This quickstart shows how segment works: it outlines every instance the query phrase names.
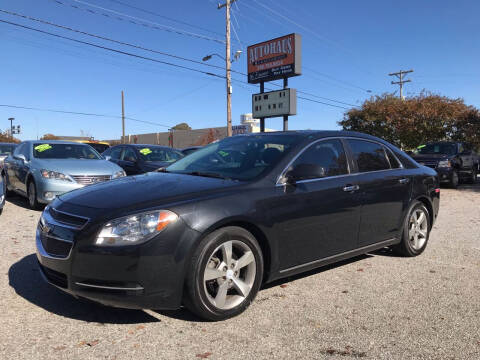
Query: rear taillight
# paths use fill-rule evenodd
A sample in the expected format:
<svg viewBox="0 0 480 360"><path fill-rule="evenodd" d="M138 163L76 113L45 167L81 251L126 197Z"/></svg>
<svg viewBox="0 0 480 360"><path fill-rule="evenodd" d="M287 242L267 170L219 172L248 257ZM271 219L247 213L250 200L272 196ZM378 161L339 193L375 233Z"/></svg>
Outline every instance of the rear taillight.
<svg viewBox="0 0 480 360"><path fill-rule="evenodd" d="M436 194L439 194L440 192L440 188L436 188L435 191Z"/></svg>

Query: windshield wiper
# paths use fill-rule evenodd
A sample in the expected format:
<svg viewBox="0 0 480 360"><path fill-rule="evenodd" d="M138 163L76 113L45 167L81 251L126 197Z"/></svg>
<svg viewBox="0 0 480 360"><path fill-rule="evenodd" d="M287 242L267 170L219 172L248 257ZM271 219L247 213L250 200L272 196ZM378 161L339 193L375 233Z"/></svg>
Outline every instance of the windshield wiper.
<svg viewBox="0 0 480 360"><path fill-rule="evenodd" d="M210 172L206 172L194 171L193 172L185 173L187 175L198 176L202 177L219 178L217 179L231 180L231 178L223 176L219 174Z"/></svg>

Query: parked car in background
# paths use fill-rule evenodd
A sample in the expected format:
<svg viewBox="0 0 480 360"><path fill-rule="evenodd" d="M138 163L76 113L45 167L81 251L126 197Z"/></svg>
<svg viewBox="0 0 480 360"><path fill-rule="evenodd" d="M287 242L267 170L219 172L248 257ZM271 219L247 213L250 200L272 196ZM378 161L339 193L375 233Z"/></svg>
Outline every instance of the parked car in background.
<svg viewBox="0 0 480 360"><path fill-rule="evenodd" d="M12 143L0 143L0 165L2 164L6 157L8 157L8 155L12 154L17 145L18 144Z"/></svg>
<svg viewBox="0 0 480 360"><path fill-rule="evenodd" d="M89 187L60 196L43 211L36 234L37 255L41 272L50 283L73 295L116 307L162 309L177 309L183 304L201 317L210 320L220 320L237 315L247 308L264 282L268 282L389 246L404 256L418 256L424 251L439 210L439 186L437 173L432 169L419 165L396 147L378 138L353 132L291 131L287 132L238 135L207 146L167 167L163 173L154 172Z"/></svg>
<svg viewBox="0 0 480 360"><path fill-rule="evenodd" d="M191 146L193 147L189 147L179 150L186 156L190 154L193 153L202 148L202 146Z"/></svg>
<svg viewBox="0 0 480 360"><path fill-rule="evenodd" d="M134 175L154 171L167 166L184 157L184 155L178 150L163 146L143 144L128 144L124 145L119 145L112 147L102 154L107 159L123 168L127 175Z"/></svg>
<svg viewBox="0 0 480 360"><path fill-rule="evenodd" d="M471 183L475 183L477 179L477 175L479 170L479 157L470 144L459 142L431 142L418 147L412 156L418 163L435 169L439 173L440 182L449 184L452 188L456 188L461 180Z"/></svg>
<svg viewBox="0 0 480 360"><path fill-rule="evenodd" d="M0 215L2 214L3 208L5 204L5 195L6 191L5 184L3 177L0 176ZM1 164L0 167L1 169Z"/></svg>
<svg viewBox="0 0 480 360"><path fill-rule="evenodd" d="M104 142L93 140L77 140L74 142L77 142L90 145L91 146L100 154L101 154L107 150L109 147L110 149L110 144L106 142Z"/></svg>
<svg viewBox="0 0 480 360"><path fill-rule="evenodd" d="M19 144L13 153L6 158L2 172L2 177L6 184L6 189L17 193L28 198L30 207L34 209L53 200L58 196L72 190L97 183L125 176L125 172L120 167L104 159L89 145L63 141L26 141Z"/></svg>

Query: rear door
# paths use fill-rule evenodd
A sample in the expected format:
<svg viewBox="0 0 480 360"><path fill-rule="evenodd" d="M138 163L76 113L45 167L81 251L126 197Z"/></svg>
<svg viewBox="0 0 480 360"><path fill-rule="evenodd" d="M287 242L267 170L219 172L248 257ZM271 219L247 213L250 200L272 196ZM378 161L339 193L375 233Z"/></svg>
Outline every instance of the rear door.
<svg viewBox="0 0 480 360"><path fill-rule="evenodd" d="M19 153L25 156L26 161L18 160L16 172L17 184L18 189L23 192L27 193L27 187L26 183L27 177L30 171L31 162L32 158L31 149L31 143L24 143L24 144Z"/></svg>
<svg viewBox="0 0 480 360"><path fill-rule="evenodd" d="M354 182L359 185L362 205L360 226L358 240L358 247L366 246L398 237L402 227L403 221L409 202L412 183L412 179L408 169L404 169L401 164L391 151L382 144L376 142L358 139L348 139L347 142L353 159L356 174Z"/></svg>
<svg viewBox="0 0 480 360"><path fill-rule="evenodd" d="M352 188L351 178L344 148L341 139L325 139L311 144L294 162L289 169L299 164L313 164L322 166L325 170L326 177L299 181L294 185L278 186L275 201L270 204L269 211L276 223L280 264L281 270L286 271L299 266L351 250L356 247L358 230L360 218L360 198L358 192Z"/></svg>

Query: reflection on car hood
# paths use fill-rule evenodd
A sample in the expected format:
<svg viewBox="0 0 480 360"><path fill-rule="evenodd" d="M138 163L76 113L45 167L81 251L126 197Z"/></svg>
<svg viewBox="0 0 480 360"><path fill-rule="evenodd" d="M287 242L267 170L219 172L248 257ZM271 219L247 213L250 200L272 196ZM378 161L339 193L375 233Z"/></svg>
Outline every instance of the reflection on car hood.
<svg viewBox="0 0 480 360"><path fill-rule="evenodd" d="M222 191L230 187L241 184L236 181L177 174L152 172L143 175L126 177L103 183L93 185L64 194L59 198L64 202L85 207L105 209L128 208L135 208L144 209L169 203L192 199L201 196L206 196L209 192Z"/></svg>
<svg viewBox="0 0 480 360"><path fill-rule="evenodd" d="M71 175L112 175L116 172L122 169L117 165L106 160L71 159L35 159L32 165L39 170L44 169Z"/></svg>

